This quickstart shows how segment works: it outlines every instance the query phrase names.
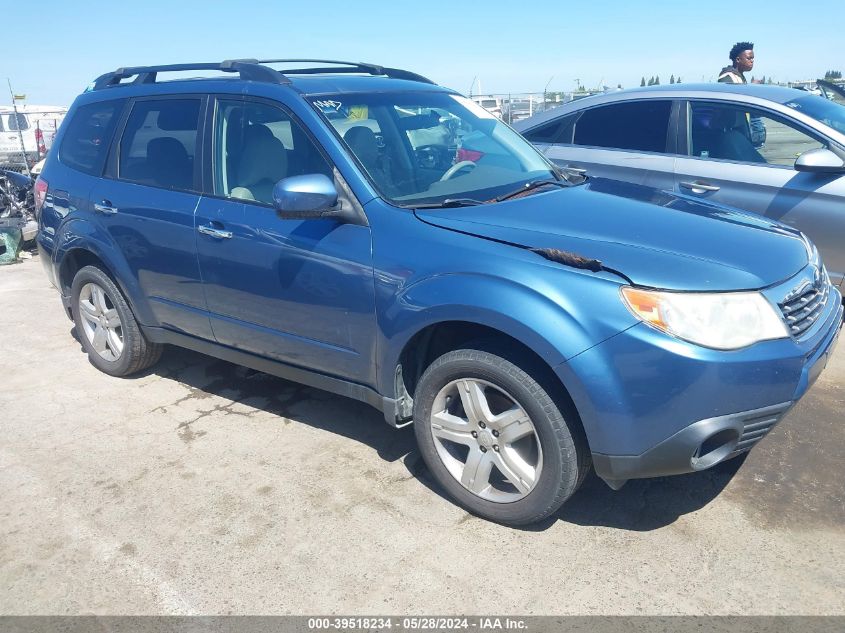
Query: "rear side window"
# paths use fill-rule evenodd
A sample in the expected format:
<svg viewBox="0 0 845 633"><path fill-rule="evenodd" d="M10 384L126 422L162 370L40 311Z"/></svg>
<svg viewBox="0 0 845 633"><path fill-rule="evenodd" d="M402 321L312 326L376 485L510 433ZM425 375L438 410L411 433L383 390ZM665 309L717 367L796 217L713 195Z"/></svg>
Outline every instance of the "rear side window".
<svg viewBox="0 0 845 633"><path fill-rule="evenodd" d="M124 100L116 100L95 103L79 107L69 122L59 152L59 160L67 166L90 175L101 175L114 129L120 112L124 104Z"/></svg>
<svg viewBox="0 0 845 633"><path fill-rule="evenodd" d="M585 110L575 126L574 143L580 145L649 152L666 152L671 105L670 101L647 100L637 102L613 104Z"/></svg>
<svg viewBox="0 0 845 633"><path fill-rule="evenodd" d="M565 116L559 117L545 124L531 130L523 135L527 140L533 143L555 143L572 144L573 128L578 113Z"/></svg>
<svg viewBox="0 0 845 633"><path fill-rule="evenodd" d="M194 168L197 151L197 133L201 100L197 99L140 100L134 104L121 139L119 148L118 179L169 189L194 190Z"/></svg>

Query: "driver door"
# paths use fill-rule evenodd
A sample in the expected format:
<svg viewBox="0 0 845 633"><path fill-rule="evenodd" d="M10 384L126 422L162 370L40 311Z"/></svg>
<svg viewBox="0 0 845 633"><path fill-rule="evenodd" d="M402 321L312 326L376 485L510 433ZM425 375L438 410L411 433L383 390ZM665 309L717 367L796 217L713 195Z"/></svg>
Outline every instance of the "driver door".
<svg viewBox="0 0 845 633"><path fill-rule="evenodd" d="M692 101L687 109L686 139L687 155L675 158L675 186L677 192L750 211L795 227L808 235L818 248L834 283L841 283L845 270L845 176L815 174L795 171L794 166L795 159L805 151L831 145L828 141L795 122L770 112L733 103Z"/></svg>

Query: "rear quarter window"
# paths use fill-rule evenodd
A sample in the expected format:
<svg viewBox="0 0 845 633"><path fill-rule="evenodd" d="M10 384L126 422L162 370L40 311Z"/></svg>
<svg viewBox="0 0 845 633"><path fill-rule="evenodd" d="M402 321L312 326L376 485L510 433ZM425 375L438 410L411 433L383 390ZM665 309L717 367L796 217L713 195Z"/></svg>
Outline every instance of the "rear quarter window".
<svg viewBox="0 0 845 633"><path fill-rule="evenodd" d="M576 113L565 116L558 117L550 121L527 132L523 135L527 140L533 143L554 143L571 144L573 137L573 130L578 114Z"/></svg>
<svg viewBox="0 0 845 633"><path fill-rule="evenodd" d="M92 175L101 175L117 120L125 100L114 100L89 104L78 108L68 122L68 127L59 149L59 161L70 168Z"/></svg>

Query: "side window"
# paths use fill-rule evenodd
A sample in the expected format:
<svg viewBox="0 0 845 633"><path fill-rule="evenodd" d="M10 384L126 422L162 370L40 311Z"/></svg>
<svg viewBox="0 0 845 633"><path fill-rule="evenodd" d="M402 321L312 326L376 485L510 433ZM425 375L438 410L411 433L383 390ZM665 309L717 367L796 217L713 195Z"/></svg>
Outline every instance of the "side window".
<svg viewBox="0 0 845 633"><path fill-rule="evenodd" d="M134 104L119 145L118 179L169 189L194 190L194 164L197 151L197 135L200 104L200 99L140 100Z"/></svg>
<svg viewBox="0 0 845 633"><path fill-rule="evenodd" d="M636 102L613 104L585 110L575 125L574 144L580 145L649 152L666 152L671 105L671 101L646 100Z"/></svg>
<svg viewBox="0 0 845 633"><path fill-rule="evenodd" d="M577 113L557 118L545 124L531 130L523 135L529 142L536 143L550 143L571 144L573 140L573 135L574 127L578 114Z"/></svg>
<svg viewBox="0 0 845 633"><path fill-rule="evenodd" d="M827 146L782 119L759 110L738 105L701 102L691 102L689 112L688 144L691 156L744 162L792 167L797 157L805 151Z"/></svg>
<svg viewBox="0 0 845 633"><path fill-rule="evenodd" d="M79 107L67 123L68 128L64 135L59 151L59 161L69 167L90 175L101 175L117 120L125 102L123 99L89 104Z"/></svg>
<svg viewBox="0 0 845 633"><path fill-rule="evenodd" d="M25 114L19 112L17 113L13 112L9 114L7 126L9 131L28 130L30 127L29 123Z"/></svg>
<svg viewBox="0 0 845 633"><path fill-rule="evenodd" d="M285 177L318 173L332 177L332 168L298 123L279 107L247 101L219 100L217 104L214 127L213 155L214 175L214 195L272 204L272 191L277 182Z"/></svg>

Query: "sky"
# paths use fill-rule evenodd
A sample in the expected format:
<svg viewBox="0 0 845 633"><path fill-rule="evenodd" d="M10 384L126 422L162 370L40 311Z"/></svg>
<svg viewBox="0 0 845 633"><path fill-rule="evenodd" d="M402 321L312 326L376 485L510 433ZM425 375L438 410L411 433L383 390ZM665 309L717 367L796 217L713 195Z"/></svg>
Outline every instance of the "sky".
<svg viewBox="0 0 845 633"><path fill-rule="evenodd" d="M198 2L193 0L95 1L75 0L40 0L26 20L5 24L0 59L0 80L10 79L14 92L26 94L29 104L68 105L96 76L122 66L219 61L231 58L318 58L368 62L411 70L465 94L571 91L578 85L638 87L641 77L659 76L663 84L673 75L687 81L713 81L722 67L729 64L728 51L737 40L755 42L756 64L751 74L781 81L817 78L829 70L845 70L845 0L743 2L663 0L600 0L592 2L443 1L431 0L377 2L356 0ZM0 104L11 103L7 85L2 87Z"/></svg>

